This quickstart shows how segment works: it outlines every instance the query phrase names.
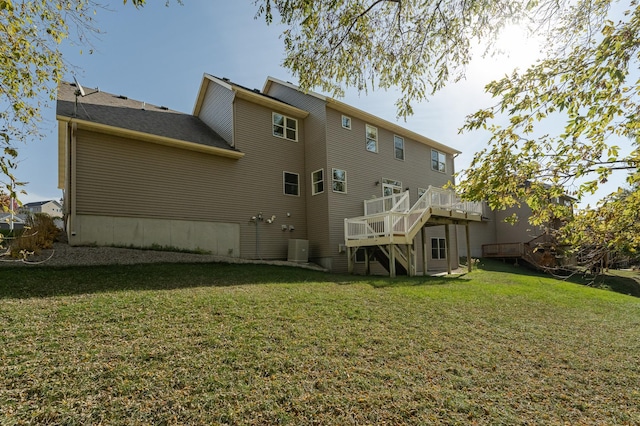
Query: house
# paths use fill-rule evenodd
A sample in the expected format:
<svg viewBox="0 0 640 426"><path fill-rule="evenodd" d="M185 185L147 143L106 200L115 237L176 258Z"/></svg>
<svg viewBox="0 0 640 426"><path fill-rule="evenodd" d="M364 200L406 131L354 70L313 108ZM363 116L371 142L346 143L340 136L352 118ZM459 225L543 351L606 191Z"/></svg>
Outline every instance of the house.
<svg viewBox="0 0 640 426"><path fill-rule="evenodd" d="M59 201L53 200L46 200L35 202L27 203L22 206L20 210L23 212L31 214L42 213L47 214L52 217L62 217L63 213L62 210L62 206Z"/></svg>
<svg viewBox="0 0 640 426"><path fill-rule="evenodd" d="M529 205L523 202L519 205L502 210L493 210L484 202L482 206L482 221L471 223L470 228L470 248L471 256L475 258L494 258L524 260L533 265L542 269L559 266L574 264L575 260L564 256L564 248L558 245L554 233L566 223L563 219L557 218L546 224L534 226L527 221L533 213ZM554 199L550 199L548 203L559 204L567 208L572 215L572 207L576 200L568 195L564 195ZM512 224L507 219L515 215L516 219ZM460 257L465 255L459 251Z"/></svg>
<svg viewBox="0 0 640 426"><path fill-rule="evenodd" d="M144 247L154 244L190 249L204 249L220 255L252 259L292 259L292 250L305 252L299 261L311 260L334 272L396 273L395 263L409 275L458 267L458 226L480 220L480 215L453 203L452 193L438 189L452 180L457 150L329 97L302 91L291 83L268 77L262 90L246 88L227 79L204 74L192 115L64 82L58 89L57 118L59 125L59 186L64 192L69 244L128 245ZM387 222L386 230L371 231ZM158 199L166 203L167 208L158 208Z"/></svg>
<svg viewBox="0 0 640 426"><path fill-rule="evenodd" d="M25 225L25 221L26 217L22 214L18 214L4 213L0 211L0 230L19 230L23 229Z"/></svg>

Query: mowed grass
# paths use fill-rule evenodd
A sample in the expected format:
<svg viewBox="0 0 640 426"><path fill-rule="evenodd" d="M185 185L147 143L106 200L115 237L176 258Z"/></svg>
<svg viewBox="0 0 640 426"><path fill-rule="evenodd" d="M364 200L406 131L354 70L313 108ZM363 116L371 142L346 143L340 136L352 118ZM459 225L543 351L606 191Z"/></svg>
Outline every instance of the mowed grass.
<svg viewBox="0 0 640 426"><path fill-rule="evenodd" d="M462 277L375 278L332 275L285 267L212 264L50 268L0 268L0 424L337 424L536 424L609 425L640 424L640 298L555 280L509 266L492 263Z"/></svg>

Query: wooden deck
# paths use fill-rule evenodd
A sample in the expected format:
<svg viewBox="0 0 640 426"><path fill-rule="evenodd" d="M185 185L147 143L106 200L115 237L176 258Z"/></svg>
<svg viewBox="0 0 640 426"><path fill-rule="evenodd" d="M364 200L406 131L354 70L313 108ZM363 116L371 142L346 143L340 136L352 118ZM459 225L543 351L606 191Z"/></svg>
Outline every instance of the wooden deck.
<svg viewBox="0 0 640 426"><path fill-rule="evenodd" d="M492 258L514 258L523 257L525 253L524 243L502 243L498 244L488 244L482 245L482 249L483 257Z"/></svg>

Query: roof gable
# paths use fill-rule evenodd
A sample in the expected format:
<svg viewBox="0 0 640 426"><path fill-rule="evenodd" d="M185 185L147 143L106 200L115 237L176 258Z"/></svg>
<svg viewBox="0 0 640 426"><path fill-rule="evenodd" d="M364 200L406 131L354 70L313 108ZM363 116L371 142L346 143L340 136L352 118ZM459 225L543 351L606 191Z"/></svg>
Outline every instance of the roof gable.
<svg viewBox="0 0 640 426"><path fill-rule="evenodd" d="M207 92L207 88L210 83L214 83L234 92L234 96L239 99L243 99L248 101L300 119L306 118L309 114L309 112L296 107L278 99L261 92L257 89L250 89L241 85L232 82L228 79L224 78L220 78L204 73L201 85L194 109L193 115L198 116L201 109Z"/></svg>

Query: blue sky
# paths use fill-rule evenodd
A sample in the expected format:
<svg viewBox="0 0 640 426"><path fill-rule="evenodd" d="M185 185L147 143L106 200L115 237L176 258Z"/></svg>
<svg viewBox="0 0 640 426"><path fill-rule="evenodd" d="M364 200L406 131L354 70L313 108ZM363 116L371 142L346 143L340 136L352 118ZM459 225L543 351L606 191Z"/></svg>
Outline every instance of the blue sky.
<svg viewBox="0 0 640 426"><path fill-rule="evenodd" d="M71 82L74 76L86 87L98 87L104 91L185 112L192 112L203 73L224 77L248 87L261 89L267 76L297 83L289 71L280 65L284 57L283 43L279 36L284 28L277 25L267 26L263 19L254 19L256 8L251 0L226 2L197 0L185 0L182 6L173 3L167 8L164 1L150 1L144 8L137 10L130 5L123 6L121 1L112 2L107 10L97 10L97 26L103 33L93 40L91 46L63 45L66 61L72 66L64 79ZM485 146L489 135L481 132L458 135L465 116L492 102L482 89L486 83L534 60L539 49L535 41L522 40L515 30L504 37L502 48L512 51L509 56L475 61L469 68L466 80L447 87L428 102L414 106L415 114L406 121L397 121L394 103L398 93L381 91L367 94L348 92L343 101L462 151L456 160L456 171L468 166L474 153ZM62 192L57 187L57 138L54 106L44 110L42 128L47 135L44 139L31 141L20 147L20 162L16 173L19 180L30 182L25 187L28 195L20 197L23 202L62 198ZM623 185L621 178L609 186Z"/></svg>

